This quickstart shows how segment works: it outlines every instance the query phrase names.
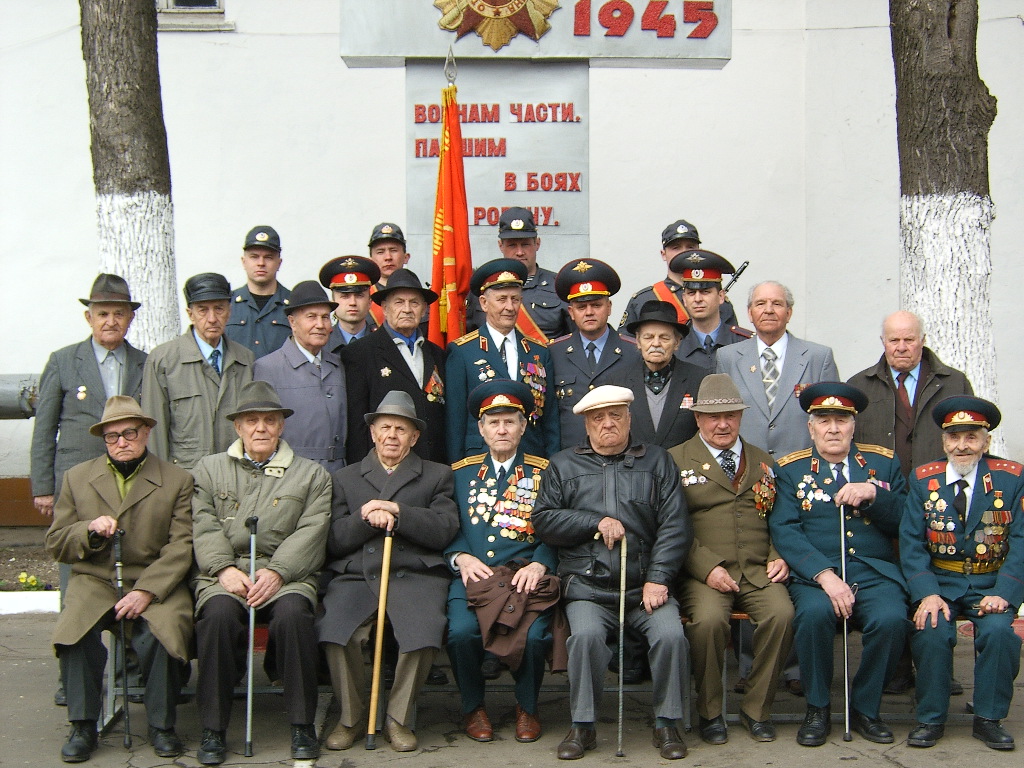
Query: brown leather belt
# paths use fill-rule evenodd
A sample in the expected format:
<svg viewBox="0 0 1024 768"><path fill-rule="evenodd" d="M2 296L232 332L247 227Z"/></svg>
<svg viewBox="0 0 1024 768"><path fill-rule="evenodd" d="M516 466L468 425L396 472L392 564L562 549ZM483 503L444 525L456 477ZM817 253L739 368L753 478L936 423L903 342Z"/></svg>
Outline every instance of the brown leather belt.
<svg viewBox="0 0 1024 768"><path fill-rule="evenodd" d="M974 574L981 574L996 571L1001 567L1003 561L989 562L973 562L969 559L962 561L953 561L938 559L932 559L931 564L935 567L940 569L969 575Z"/></svg>

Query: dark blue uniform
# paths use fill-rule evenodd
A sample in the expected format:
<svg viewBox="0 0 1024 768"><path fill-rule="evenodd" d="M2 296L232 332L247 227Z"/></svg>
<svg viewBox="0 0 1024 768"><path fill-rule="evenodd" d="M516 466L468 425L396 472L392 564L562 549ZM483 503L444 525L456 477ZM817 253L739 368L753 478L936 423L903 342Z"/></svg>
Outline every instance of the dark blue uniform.
<svg viewBox="0 0 1024 768"><path fill-rule="evenodd" d="M224 333L231 340L244 346L253 352L256 359L279 349L292 333L285 311L291 291L278 283L277 289L260 310L247 285L232 292L230 317Z"/></svg>

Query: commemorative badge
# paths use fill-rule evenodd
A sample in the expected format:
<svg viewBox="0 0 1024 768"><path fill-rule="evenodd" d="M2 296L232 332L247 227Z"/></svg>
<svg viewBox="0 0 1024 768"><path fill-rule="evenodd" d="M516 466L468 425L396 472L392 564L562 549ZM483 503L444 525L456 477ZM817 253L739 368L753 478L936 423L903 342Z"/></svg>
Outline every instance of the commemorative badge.
<svg viewBox="0 0 1024 768"><path fill-rule="evenodd" d="M508 44L515 35L522 33L537 42L550 28L548 18L559 6L558 0L435 0L433 5L443 13L438 23L440 28L456 33L458 40L475 30L484 43L496 51Z"/></svg>

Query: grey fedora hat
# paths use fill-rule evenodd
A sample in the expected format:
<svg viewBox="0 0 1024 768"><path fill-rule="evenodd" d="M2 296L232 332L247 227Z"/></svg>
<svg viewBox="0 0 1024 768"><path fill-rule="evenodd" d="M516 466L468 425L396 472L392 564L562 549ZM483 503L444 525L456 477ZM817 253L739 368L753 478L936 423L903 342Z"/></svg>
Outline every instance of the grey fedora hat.
<svg viewBox="0 0 1024 768"><path fill-rule="evenodd" d="M127 282L119 275L108 273L100 273L93 284L88 299L78 299L82 304L88 307L93 303L128 303L133 310L140 307L141 303L132 300Z"/></svg>
<svg viewBox="0 0 1024 768"><path fill-rule="evenodd" d="M426 430L426 422L417 417L415 408L412 398L406 391L393 390L387 393L378 406L376 411L364 415L365 422L369 425L379 416L400 416L413 422L417 429L421 432Z"/></svg>
<svg viewBox="0 0 1024 768"><path fill-rule="evenodd" d="M253 381L244 385L240 390L237 403L234 412L226 415L227 419L231 421L244 413L280 411L286 418L292 415L294 411L282 405L278 394L270 383L263 381Z"/></svg>
<svg viewBox="0 0 1024 768"><path fill-rule="evenodd" d="M728 374L710 374L703 379L700 385L696 402L691 406L691 410L700 413L718 413L742 410L749 407L743 400L736 385Z"/></svg>

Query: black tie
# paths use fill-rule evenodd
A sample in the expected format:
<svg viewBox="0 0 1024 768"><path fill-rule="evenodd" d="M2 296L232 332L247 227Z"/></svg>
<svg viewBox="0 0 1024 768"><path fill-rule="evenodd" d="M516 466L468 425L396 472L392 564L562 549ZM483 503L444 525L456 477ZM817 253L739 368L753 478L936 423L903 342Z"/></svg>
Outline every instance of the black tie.
<svg viewBox="0 0 1024 768"><path fill-rule="evenodd" d="M507 362L505 345L508 339L503 337L499 348L500 356L503 362Z"/></svg>
<svg viewBox="0 0 1024 768"><path fill-rule="evenodd" d="M704 352L710 356L714 353L714 342L710 335L706 335L704 340L703 345Z"/></svg>
<svg viewBox="0 0 1024 768"><path fill-rule="evenodd" d="M502 488L507 476L506 470L504 466L500 466L498 470L497 477L497 485L499 489Z"/></svg>
<svg viewBox="0 0 1024 768"><path fill-rule="evenodd" d="M736 472L736 466L733 452L728 449L721 451L719 456L719 460L724 473L726 474L730 481L734 480Z"/></svg>
<svg viewBox="0 0 1024 768"><path fill-rule="evenodd" d="M835 473L836 487L837 491L847 484L847 480L843 472L844 464L842 461L832 466Z"/></svg>
<svg viewBox="0 0 1024 768"><path fill-rule="evenodd" d="M593 372L596 368L597 361L596 360L596 345L593 341L587 343L587 357L591 372Z"/></svg>
<svg viewBox="0 0 1024 768"><path fill-rule="evenodd" d="M969 483L962 478L956 481L957 491L954 498L953 505L958 514L959 518L962 523L965 519L967 514L967 500L965 490Z"/></svg>

